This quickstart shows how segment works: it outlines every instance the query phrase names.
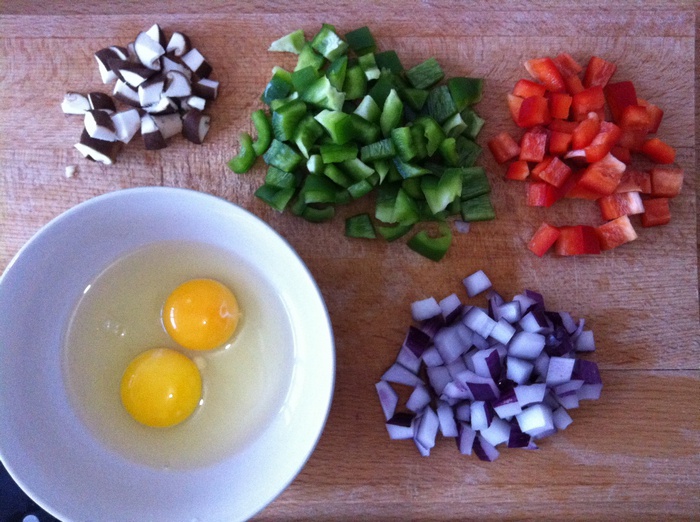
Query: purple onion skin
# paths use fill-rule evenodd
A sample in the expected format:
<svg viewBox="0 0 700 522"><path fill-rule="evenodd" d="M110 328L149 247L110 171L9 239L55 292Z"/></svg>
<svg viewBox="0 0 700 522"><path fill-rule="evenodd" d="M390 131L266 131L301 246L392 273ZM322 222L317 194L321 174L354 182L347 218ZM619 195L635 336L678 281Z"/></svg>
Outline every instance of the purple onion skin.
<svg viewBox="0 0 700 522"><path fill-rule="evenodd" d="M511 428L510 435L508 443L508 448L527 448L531 441L531 437L521 431L517 421L511 421Z"/></svg>
<svg viewBox="0 0 700 522"><path fill-rule="evenodd" d="M410 349L416 357L420 358L423 353L430 345L431 337L425 332L411 325L405 338L404 345Z"/></svg>
<svg viewBox="0 0 700 522"><path fill-rule="evenodd" d="M602 382L597 363L591 361L580 359L576 359L571 379L578 379L582 380L587 384L601 384Z"/></svg>
<svg viewBox="0 0 700 522"><path fill-rule="evenodd" d="M545 305L543 296L540 293L527 289L524 292L527 297L534 300L537 304L530 308L544 311Z"/></svg>

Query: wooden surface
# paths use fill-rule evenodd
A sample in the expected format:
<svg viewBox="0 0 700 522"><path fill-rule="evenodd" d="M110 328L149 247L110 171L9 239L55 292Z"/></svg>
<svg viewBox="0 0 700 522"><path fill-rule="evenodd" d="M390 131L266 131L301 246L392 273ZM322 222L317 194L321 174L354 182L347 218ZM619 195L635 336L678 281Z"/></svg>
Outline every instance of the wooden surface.
<svg viewBox="0 0 700 522"><path fill-rule="evenodd" d="M257 214L288 239L312 271L328 305L337 341L337 382L328 424L312 457L297 478L258 518L262 520L319 519L623 519L700 519L700 404L696 171L696 4L689 2L580 2L566 4L552 1L462 3L443 1L370 4L347 2L217 2L115 2L93 3L62 0L48 3L4 2L0 7L0 270L41 225L75 204L102 193L133 186L160 185L192 188L221 196ZM503 97L518 79L527 75L521 64L526 59L567 51L583 63L594 53L617 63L616 80L633 79L639 94L666 111L659 135L676 149L686 176L682 194L672 202L673 221L666 227L638 229L640 240L602 255L583 258L534 257L524 246L545 215L556 224L599 221L597 210L590 203L566 201L547 211L525 207L523 185L503 182L502 173L487 151L478 162L489 169L498 220L474 226L468 235L458 235L447 257L439 265L419 257L402 245L346 239L343 235L344 217L372 207L372 200L359 201L341 210L331 223L315 225L272 211L251 195L264 175L261 165L245 177L231 174L224 165L234 152L240 130L253 130L249 118L275 64L293 65L292 57L265 52L271 40L300 27L312 36L324 21L335 24L342 33L367 23L382 50L394 49L408 66L435 55L449 75L485 76L485 97L476 109L488 121L478 141L483 143L503 129L515 131ZM459 455L452 440L440 440L429 458L421 458L411 442L389 442L373 386L394 358L410 320L409 303L431 295L441 298L454 291L466 298L460 279L483 267L501 292L510 295L526 287L542 291L549 305L585 317L595 333L598 349L590 358L599 363L605 385L601 398L572 411L573 425L544 442L539 452L504 450L494 464ZM203 147L177 139L165 151L146 152L138 140L128 146L113 167L86 162L72 146L81 132L81 118L64 116L58 107L65 91L103 90L92 53L107 45L125 44L156 21L168 31L185 30L214 66L214 78L221 81L221 95L212 108L213 126ZM79 167L74 180L63 177L67 164Z"/></svg>

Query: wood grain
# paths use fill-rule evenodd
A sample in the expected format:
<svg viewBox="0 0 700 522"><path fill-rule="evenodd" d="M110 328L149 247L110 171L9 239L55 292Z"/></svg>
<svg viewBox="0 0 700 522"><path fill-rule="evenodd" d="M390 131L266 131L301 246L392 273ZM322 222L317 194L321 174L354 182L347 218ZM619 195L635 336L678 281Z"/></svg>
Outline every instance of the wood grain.
<svg viewBox="0 0 700 522"><path fill-rule="evenodd" d="M0 270L41 226L71 206L98 194L134 186L164 185L196 189L223 197L259 215L291 243L312 271L326 300L335 333L338 372L334 400L326 429L311 459L290 487L256 518L261 520L550 519L595 520L700 518L700 366L696 157L697 137L697 2L486 2L456 3L448 0L362 3L358 2L137 2L124 0L102 3L55 0L48 12L45 2L8 1L0 5L0 251ZM311 36L323 22L332 22L343 32L368 24L382 49L396 49L405 66L436 56L448 75L484 76L486 93L477 110L488 121L479 139L482 145L501 130L516 132L503 97L518 79L527 75L521 64L525 59L565 51L584 63L593 53L618 63L617 80L633 80L640 95L665 109L660 137L678 149L677 163L687 171L682 194L672 202L673 220L669 226L638 230L639 240L604 255L585 258L534 257L524 246L544 218L558 225L582 221L595 225L601 222L595 204L567 200L546 211L524 206L524 186L502 180L503 171L486 152L478 162L489 170L498 220L473 226L469 235L458 235L447 257L439 265L420 258L402 245L344 239L344 217L373 208L371 197L346 206L331 223L316 225L273 211L252 196L264 172L262 165L246 176L232 175L224 165L236 150L238 132L252 130L249 114L261 105L259 98L274 65L294 65L292 56L264 52L272 39L301 27ZM511 295L527 287L543 292L549 306L583 316L595 333L598 349L590 358L600 364L605 385L602 398L571 412L575 423L534 452L504 450L499 460L490 464L459 455L451 441L440 440L429 459L421 459L412 445L387 440L373 385L394 358L410 319L409 304L419 298L457 293L466 298L460 279L483 267L501 293ZM137 141L129 145L112 168L86 162L72 146L79 136L82 119L63 115L58 107L65 91L108 90L100 82L92 53L107 45L124 44L153 23L186 31L215 67L214 78L221 81L221 95L214 105L212 130L201 147L176 138L165 151L149 152ZM78 165L77 178L64 178L66 165Z"/></svg>

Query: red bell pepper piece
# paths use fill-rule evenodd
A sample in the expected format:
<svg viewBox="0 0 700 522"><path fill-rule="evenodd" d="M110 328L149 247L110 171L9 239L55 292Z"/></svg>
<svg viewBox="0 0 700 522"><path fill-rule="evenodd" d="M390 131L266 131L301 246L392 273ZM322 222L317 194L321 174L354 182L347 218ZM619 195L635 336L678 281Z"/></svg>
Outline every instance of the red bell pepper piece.
<svg viewBox="0 0 700 522"><path fill-rule="evenodd" d="M579 74L584 69L572 56L567 53L563 53L552 59L564 78L571 76L575 76Z"/></svg>
<svg viewBox="0 0 700 522"><path fill-rule="evenodd" d="M546 168L553 159L551 156L545 156L542 161L541 161L534 166L531 170L530 176L532 180L537 181L545 181L540 178L540 175Z"/></svg>
<svg viewBox="0 0 700 522"><path fill-rule="evenodd" d="M639 192L643 194L651 194L652 190L651 180L651 176L650 172L631 169L627 168L615 192Z"/></svg>
<svg viewBox="0 0 700 522"><path fill-rule="evenodd" d="M592 56L588 63L584 74L583 85L586 88L597 86L604 87L609 81L616 71L616 65L601 58L596 56Z"/></svg>
<svg viewBox="0 0 700 522"><path fill-rule="evenodd" d="M611 153L619 160L628 165L630 164L631 160L631 153L629 149L620 145L616 145L611 149Z"/></svg>
<svg viewBox="0 0 700 522"><path fill-rule="evenodd" d="M639 151L646 140L647 132L638 130L622 128L622 134L617 144L624 147L632 151Z"/></svg>
<svg viewBox="0 0 700 522"><path fill-rule="evenodd" d="M581 80L579 76L575 75L571 76L565 76L564 80L566 87L566 91L572 96L584 90L584 87Z"/></svg>
<svg viewBox="0 0 700 522"><path fill-rule="evenodd" d="M607 155L617 143L621 136L622 132L620 128L611 122L604 121L600 123L600 130L589 145L584 148L586 160L589 163L599 161Z"/></svg>
<svg viewBox="0 0 700 522"><path fill-rule="evenodd" d="M625 192L623 193L614 193L610 195L602 197L597 200L602 216L605 220L612 220L624 215L631 215L642 214L644 211L644 206L639 192Z"/></svg>
<svg viewBox="0 0 700 522"><path fill-rule="evenodd" d="M572 134L570 133L555 131L550 131L549 148L549 154L556 156L563 156L569 149L571 144L572 138Z"/></svg>
<svg viewBox="0 0 700 522"><path fill-rule="evenodd" d="M650 112L645 107L637 105L629 105L623 109L623 110L619 120L619 123L622 128L648 133L652 125L652 120Z"/></svg>
<svg viewBox="0 0 700 522"><path fill-rule="evenodd" d="M543 160L546 151L547 137L546 131L541 127L535 127L525 132L521 139L520 148L520 154L519 159L526 161L539 162Z"/></svg>
<svg viewBox="0 0 700 522"><path fill-rule="evenodd" d="M655 163L664 164L672 164L675 160L675 149L658 138L651 138L643 143L640 150L644 154Z"/></svg>
<svg viewBox="0 0 700 522"><path fill-rule="evenodd" d="M542 257L554 244L560 235L559 229L546 223L542 223L541 225L532 237L528 244L528 249L532 251L537 257Z"/></svg>
<svg viewBox="0 0 700 522"><path fill-rule="evenodd" d="M628 217L625 215L619 217L600 226L595 229L597 235L601 250L609 250L634 240L638 237Z"/></svg>
<svg viewBox="0 0 700 522"><path fill-rule="evenodd" d="M580 122L574 130L572 136L572 150L578 150L583 149L589 145L599 133L601 128L601 122L597 115L594 114Z"/></svg>
<svg viewBox="0 0 700 522"><path fill-rule="evenodd" d="M598 86L593 86L573 95L572 100L572 111L573 117L577 122L585 119L590 112L597 112L604 108L605 104L605 98L602 87Z"/></svg>
<svg viewBox="0 0 700 522"><path fill-rule="evenodd" d="M508 93L507 98L508 105L513 121L517 124L515 125L521 126L519 123L519 117L520 109L524 100L517 96Z"/></svg>
<svg viewBox="0 0 700 522"><path fill-rule="evenodd" d="M650 227L668 224L670 222L671 218L668 198L653 198L644 201L645 212L641 216L642 227Z"/></svg>
<svg viewBox="0 0 700 522"><path fill-rule="evenodd" d="M563 186L565 182L572 173L572 169L557 157L553 157L548 163L546 167L539 175L540 179L553 185L558 188Z"/></svg>
<svg viewBox="0 0 700 522"><path fill-rule="evenodd" d="M556 188L551 184L541 181L527 181L527 205L537 207L549 207L554 204L557 200Z"/></svg>
<svg viewBox="0 0 700 522"><path fill-rule="evenodd" d="M504 131L489 141L487 144L496 161L500 164L504 163L507 161L516 157L520 154L520 148L516 141L511 137L509 133Z"/></svg>
<svg viewBox="0 0 700 522"><path fill-rule="evenodd" d="M525 68L532 77L546 86L549 91L554 92L563 92L566 87L562 75L553 60L548 57L543 58L527 60L524 64Z"/></svg>
<svg viewBox="0 0 700 522"><path fill-rule="evenodd" d="M548 124L551 120L547 99L542 96L531 96L524 99L519 110L517 124L521 127L529 128L538 125Z"/></svg>
<svg viewBox="0 0 700 522"><path fill-rule="evenodd" d="M555 244L555 254L565 256L589 254L600 254L600 248L599 240L594 227L583 225L570 226L560 227L560 235Z"/></svg>
<svg viewBox="0 0 700 522"><path fill-rule="evenodd" d="M526 98L532 96L540 96L544 97L547 90L546 86L526 79L520 79L515 85L512 94L522 98Z"/></svg>
<svg viewBox="0 0 700 522"><path fill-rule="evenodd" d="M562 132L572 134L574 130L578 125L578 122L564 120L558 119L553 119L548 126L548 130Z"/></svg>
<svg viewBox="0 0 700 522"><path fill-rule="evenodd" d="M650 103L643 99L638 99L637 102L638 105L645 107L650 116L651 124L650 123L649 133L655 134L657 132L663 117L664 111L657 106Z"/></svg>
<svg viewBox="0 0 700 522"><path fill-rule="evenodd" d="M510 163L507 170L506 175L505 174L506 179L517 180L521 181L527 179L530 173L529 164L525 161L517 160Z"/></svg>
<svg viewBox="0 0 700 522"><path fill-rule="evenodd" d="M600 195L608 195L613 193L618 185L626 168L625 164L616 159L615 157L608 153L603 159L589 165L584 171L578 183L583 188L587 189Z"/></svg>
<svg viewBox="0 0 700 522"><path fill-rule="evenodd" d="M561 119L563 120L568 119L572 102L572 97L565 93L551 93L549 100L549 111L551 118Z"/></svg>
<svg viewBox="0 0 700 522"><path fill-rule="evenodd" d="M627 81L610 83L605 86L604 90L604 94L612 115L614 121L620 123L623 111L628 106L633 105L637 105L637 97L635 88L632 82Z"/></svg>
<svg viewBox="0 0 700 522"><path fill-rule="evenodd" d="M651 171L651 195L655 197L672 198L680 194L683 184L684 172L682 168L655 167Z"/></svg>

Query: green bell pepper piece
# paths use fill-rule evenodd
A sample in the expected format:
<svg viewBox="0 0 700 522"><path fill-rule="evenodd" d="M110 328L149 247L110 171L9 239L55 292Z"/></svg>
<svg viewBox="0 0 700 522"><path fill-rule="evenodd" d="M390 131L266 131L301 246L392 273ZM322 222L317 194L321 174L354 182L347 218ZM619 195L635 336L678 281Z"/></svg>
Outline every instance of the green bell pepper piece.
<svg viewBox="0 0 700 522"><path fill-rule="evenodd" d="M483 90L483 78L452 77L447 81L447 86L456 106L459 112L469 106L479 102L482 98Z"/></svg>
<svg viewBox="0 0 700 522"><path fill-rule="evenodd" d="M290 141L294 136L295 131L300 122L306 114L307 108L305 103L300 100L294 100L280 107L272 113L272 125L274 136L278 141Z"/></svg>
<svg viewBox="0 0 700 522"><path fill-rule="evenodd" d="M376 48L376 43L368 27L364 26L345 34L345 39L349 46L349 48L353 50L358 57L368 53L373 53Z"/></svg>
<svg viewBox="0 0 700 522"><path fill-rule="evenodd" d="M413 67L406 72L406 76L411 84L418 89L425 89L433 85L439 81L444 77L444 73L436 59L431 57L425 61Z"/></svg>
<svg viewBox="0 0 700 522"><path fill-rule="evenodd" d="M425 230L419 232L410 239L407 244L411 249L427 258L436 262L441 260L447 252L452 242L452 233L448 225L441 223L439 227L439 236L435 237L431 237Z"/></svg>
<svg viewBox="0 0 700 522"><path fill-rule="evenodd" d="M228 167L234 172L240 174L248 172L253 165L257 157L257 156L253 147L253 141L251 137L247 132L240 133L239 147L239 151L237 155L228 162Z"/></svg>
<svg viewBox="0 0 700 522"><path fill-rule="evenodd" d="M391 130L399 126L403 116L403 103L399 97L395 89L391 89L384 103L380 119L380 125L382 133L384 137L389 137Z"/></svg>
<svg viewBox="0 0 700 522"><path fill-rule="evenodd" d="M399 74L403 72L404 68L397 54L394 50L390 50L375 54L375 59L377 66L380 70L387 70L395 74Z"/></svg>
<svg viewBox="0 0 700 522"><path fill-rule="evenodd" d="M281 188L266 184L263 184L255 191L254 195L265 202L274 209L282 213L295 193L295 188Z"/></svg>
<svg viewBox="0 0 700 522"><path fill-rule="evenodd" d="M358 157L358 149L357 145L351 143L342 145L334 144L325 144L320 146L320 153L324 163L326 164L333 163L338 163Z"/></svg>
<svg viewBox="0 0 700 522"><path fill-rule="evenodd" d="M321 30L316 34L311 42L311 47L331 62L340 56L346 53L349 45L339 37L335 31L335 27L329 24L323 24Z"/></svg>
<svg viewBox="0 0 700 522"><path fill-rule="evenodd" d="M363 98L367 93L367 79L363 70L358 64L347 68L343 89L347 100L353 100Z"/></svg>
<svg viewBox="0 0 700 522"><path fill-rule="evenodd" d="M461 215L463 220L469 222L491 220L495 218L495 213L488 194L484 194L461 202Z"/></svg>
<svg viewBox="0 0 700 522"><path fill-rule="evenodd" d="M256 156L261 156L269 147L272 140L272 133L273 135L272 126L270 120L262 109L258 109L252 113L251 118L257 133L257 138L253 143L253 148Z"/></svg>
<svg viewBox="0 0 700 522"><path fill-rule="evenodd" d="M371 220L369 214L364 213L349 217L345 220L345 235L348 237L372 239L376 238L376 234Z"/></svg>
<svg viewBox="0 0 700 522"><path fill-rule="evenodd" d="M438 123L442 124L449 118L458 112L455 104L446 85L442 85L433 88L429 91L425 106L428 115L435 119Z"/></svg>
<svg viewBox="0 0 700 522"><path fill-rule="evenodd" d="M283 52L288 52L296 54L300 53L305 43L305 38L303 30L299 29L278 39L271 43L268 51Z"/></svg>
<svg viewBox="0 0 700 522"><path fill-rule="evenodd" d="M296 167L302 162L303 158L293 149L284 143L274 138L270 147L263 156L264 161L268 164L276 167L286 172L293 172ZM251 143L251 151L252 149L252 141Z"/></svg>

